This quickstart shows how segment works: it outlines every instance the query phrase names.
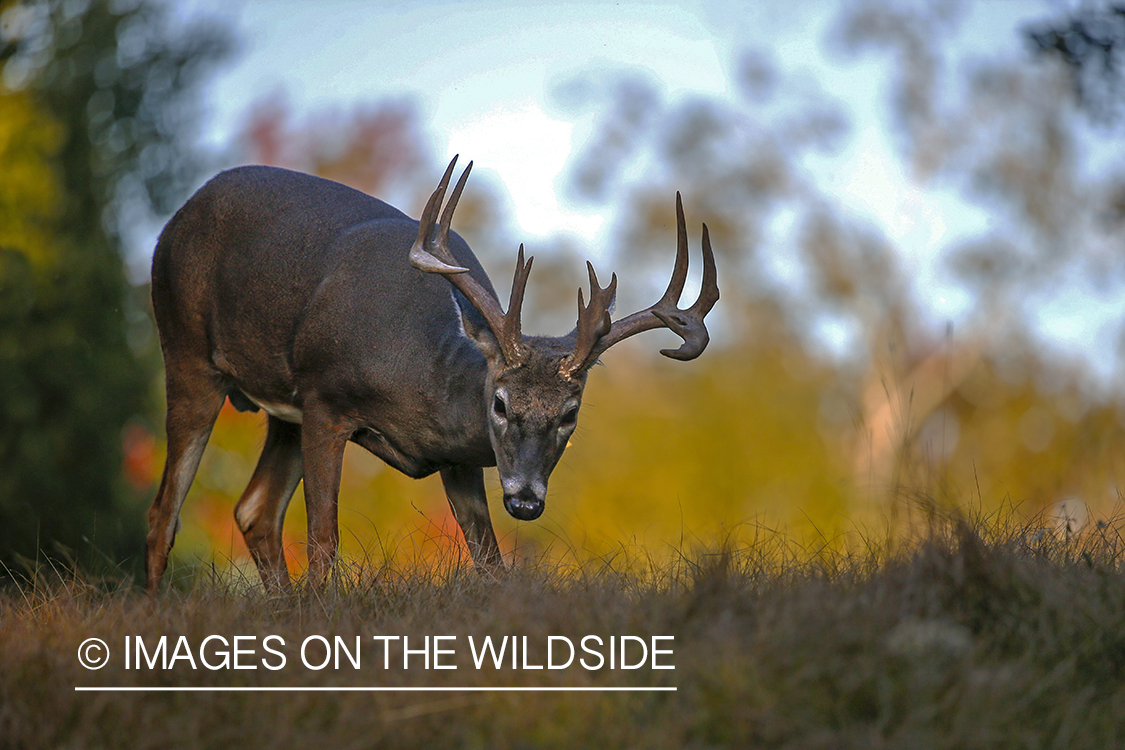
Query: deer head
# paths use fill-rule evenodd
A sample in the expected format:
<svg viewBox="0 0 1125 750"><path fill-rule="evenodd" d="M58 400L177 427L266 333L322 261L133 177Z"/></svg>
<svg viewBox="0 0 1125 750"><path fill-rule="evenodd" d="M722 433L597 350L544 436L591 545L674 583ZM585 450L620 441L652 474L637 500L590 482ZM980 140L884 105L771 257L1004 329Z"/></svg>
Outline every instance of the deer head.
<svg viewBox="0 0 1125 750"><path fill-rule="evenodd" d="M487 360L486 394L488 430L502 484L506 511L519 520L534 520L544 511L548 479L575 429L588 371L608 348L632 335L655 328L669 328L685 342L678 349L661 351L665 356L686 361L700 356L710 340L703 320L719 298L714 260L706 224L702 230L703 276L699 298L686 310L678 307L688 268L688 241L682 202L677 192L678 249L672 277L663 296L652 306L616 321L611 320L617 281L615 273L607 287L601 287L589 261L590 300L587 305L581 288L578 293L578 317L575 329L563 337L524 336L521 329L521 307L533 258L524 259L523 245L519 250L508 308L503 311L498 300L454 260L447 246L451 219L473 164L466 167L443 211L442 204L456 161L454 157L421 216L418 236L409 254L411 264L422 271L443 275L472 305L480 319L462 310L462 327Z"/></svg>

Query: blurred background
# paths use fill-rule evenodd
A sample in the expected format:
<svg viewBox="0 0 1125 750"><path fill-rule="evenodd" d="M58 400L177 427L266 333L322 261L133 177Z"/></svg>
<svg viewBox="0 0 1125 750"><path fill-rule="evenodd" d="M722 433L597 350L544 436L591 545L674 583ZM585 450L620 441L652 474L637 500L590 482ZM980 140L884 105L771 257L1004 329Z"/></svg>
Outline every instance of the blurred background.
<svg viewBox="0 0 1125 750"><path fill-rule="evenodd" d="M579 560L636 545L658 557L692 544L780 530L802 544L837 545L854 533L879 537L917 521L927 503L1040 513L1071 530L1119 511L1125 468L1125 389L1118 374L1125 354L1125 5L1100 2L797 2L748 4L715 0L646 3L282 2L275 0L2 0L0 18L0 558L9 568L45 558L141 567L145 519L163 464L162 366L148 299L148 265L159 228L192 191L219 170L247 162L285 166L345 182L417 215L451 154L475 160L477 167L453 226L470 241L504 298L520 241L536 256L524 329L561 335L573 326L585 258L619 277L619 315L651 304L666 284L674 252L674 194L682 191L697 265L700 223L709 224L723 298L709 318L713 344L688 365L658 356L676 337L654 332L617 346L591 374L578 432L552 479L547 512L537 523L519 524L502 512L495 472L486 476L504 550ZM376 559L461 548L438 478L411 481L350 445L339 507L344 551ZM175 553L183 563L245 564L247 556L231 514L265 437L262 415L237 414L227 405L186 505ZM285 526L293 567L303 565L304 513L299 489Z"/></svg>

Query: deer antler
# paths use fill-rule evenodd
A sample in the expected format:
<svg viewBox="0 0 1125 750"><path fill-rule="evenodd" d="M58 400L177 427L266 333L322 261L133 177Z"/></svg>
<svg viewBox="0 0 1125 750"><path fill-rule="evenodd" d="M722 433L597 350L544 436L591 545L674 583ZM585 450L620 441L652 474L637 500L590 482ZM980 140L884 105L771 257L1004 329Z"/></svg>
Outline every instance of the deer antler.
<svg viewBox="0 0 1125 750"><path fill-rule="evenodd" d="M611 331L611 323L609 311L614 302L617 282L616 274L612 275L609 285L605 288L600 287L595 271L591 263L587 260L587 265L591 291L589 304L585 305L582 290L578 290L578 318L576 328L576 341L574 351L563 361L561 372L568 377L584 368L587 360L601 338Z"/></svg>
<svg viewBox="0 0 1125 750"><path fill-rule="evenodd" d="M573 353L563 360L560 371L564 376L570 377L592 366L603 352L624 339L647 330L664 327L678 334L685 342L677 349L660 350L664 356L684 361L696 358L703 352L710 339L703 320L719 298L716 269L707 226L703 224L702 247L704 267L700 293L695 303L686 309L677 308L688 270L688 238L681 197L677 191L677 255L671 279L663 296L652 306L610 324L609 313L616 284L615 274L606 290L599 287L592 266L589 267L591 286L591 303L584 308L581 289L579 293L579 313L576 344Z"/></svg>
<svg viewBox="0 0 1125 750"><path fill-rule="evenodd" d="M438 222L437 216L458 157L454 156L437 188L431 196L420 219L418 236L409 253L410 263L419 270L444 275L453 287L462 293L483 317L496 339L506 362L513 366L522 360L523 354L521 323L521 307L533 257L524 262L524 247L520 246L507 314L500 307L499 301L490 292L468 273L468 269L458 265L448 249L448 239L452 217L471 170L472 162L465 168Z"/></svg>

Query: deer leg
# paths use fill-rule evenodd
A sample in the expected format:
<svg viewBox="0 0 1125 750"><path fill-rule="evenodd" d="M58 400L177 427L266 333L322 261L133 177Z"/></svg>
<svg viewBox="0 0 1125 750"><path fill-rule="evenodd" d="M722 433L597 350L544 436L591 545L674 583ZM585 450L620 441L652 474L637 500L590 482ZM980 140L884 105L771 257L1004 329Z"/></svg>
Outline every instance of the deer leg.
<svg viewBox="0 0 1125 750"><path fill-rule="evenodd" d="M179 512L195 475L215 421L226 396L206 372L187 373L169 366L167 377L167 415L166 420L167 454L160 487L148 514L149 528L146 547L146 591L153 595L158 591L179 526Z"/></svg>
<svg viewBox="0 0 1125 750"><path fill-rule="evenodd" d="M490 518L483 477L483 469L478 467L452 466L441 470L441 476L450 506L461 529L475 565L482 570L491 570L504 567L503 560Z"/></svg>
<svg viewBox="0 0 1125 750"><path fill-rule="evenodd" d="M291 586L282 543L282 531L285 513L297 485L302 478L301 443L301 429L299 425L283 421L271 416L268 420L268 429L265 444L252 477L235 509L235 518L267 590L277 593L289 590Z"/></svg>
<svg viewBox="0 0 1125 750"><path fill-rule="evenodd" d="M339 539L337 506L343 456L345 447L356 426L336 414L325 405L314 402L305 404L301 433L301 453L303 462L308 534L308 577L314 586L324 586L335 562Z"/></svg>

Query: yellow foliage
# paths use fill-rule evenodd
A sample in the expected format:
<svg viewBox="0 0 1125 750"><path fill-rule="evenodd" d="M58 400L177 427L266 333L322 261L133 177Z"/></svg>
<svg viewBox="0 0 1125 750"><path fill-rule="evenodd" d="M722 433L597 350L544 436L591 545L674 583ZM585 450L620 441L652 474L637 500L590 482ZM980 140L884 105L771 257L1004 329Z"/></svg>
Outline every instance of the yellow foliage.
<svg viewBox="0 0 1125 750"><path fill-rule="evenodd" d="M585 529L585 546L599 551L633 538L674 546L682 538L703 538L730 533L746 522L800 527L812 522L830 534L847 509L847 472L837 447L825 441L818 429L819 398L828 375L796 351L767 348L734 348L709 354L688 366L620 351L608 367L593 372L583 412L583 425L556 478L555 505L568 504L567 513Z"/></svg>
<svg viewBox="0 0 1125 750"><path fill-rule="evenodd" d="M29 96L21 92L0 91L0 247L20 250L36 266L51 264L56 256L51 247L55 236L46 223L57 216L61 191L51 162L62 141L63 129L32 102Z"/></svg>
<svg viewBox="0 0 1125 750"><path fill-rule="evenodd" d="M689 366L645 355L642 342L631 342L613 353L610 365L592 373L578 430L553 477L546 515L534 524L517 524L500 508L494 471L487 474L497 530L506 551L518 547L528 554L549 546L556 555L603 555L622 544L643 543L659 556L679 546L681 539L702 540L735 533L743 523L770 523L833 536L846 521L850 475L840 443L825 437L818 413L822 391L830 384L832 372L806 358L799 349L773 346L716 349ZM460 533L450 516L438 477L413 481L350 445L341 490L340 515L344 554L415 555L420 547L461 545ZM251 471L263 429L261 416L237 415L228 409L220 419L184 517L190 519L176 550L207 558L217 547L220 556L245 554L232 523L214 524L216 504L227 519ZM288 538L303 542L304 515L299 492L288 518ZM200 524L211 526L207 533L198 534Z"/></svg>
<svg viewBox="0 0 1125 750"><path fill-rule="evenodd" d="M996 362L979 355L953 379L921 364L904 375L871 372L855 380L809 356L795 337L760 332L759 338L712 350L687 365L652 355L644 337L620 345L591 373L577 432L553 475L545 515L533 524L513 521L501 508L495 470L486 473L496 528L505 552L582 560L638 545L655 559L716 540L750 542L767 526L807 549L840 549L898 523L921 520L912 503L975 504L987 511L1006 503L1020 504L1028 514L1048 510L1061 501L1078 499L1093 514L1111 512L1125 475L1125 428L1115 406L1082 405L1073 387L1049 395L1038 391L1029 377L1015 383L998 376ZM418 481L405 477L354 446L348 446L340 504L342 548L344 555L402 559L463 544L436 476ZM203 559L246 556L232 518L233 505L251 472L264 432L261 415L237 415L228 409L219 421L185 515L185 532L176 550ZM890 434L893 467L884 473L871 470L870 431L889 429L872 421L879 408L863 404L865 389L902 394L901 429ZM304 511L299 490L288 517L287 535L292 561L303 561Z"/></svg>

